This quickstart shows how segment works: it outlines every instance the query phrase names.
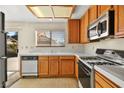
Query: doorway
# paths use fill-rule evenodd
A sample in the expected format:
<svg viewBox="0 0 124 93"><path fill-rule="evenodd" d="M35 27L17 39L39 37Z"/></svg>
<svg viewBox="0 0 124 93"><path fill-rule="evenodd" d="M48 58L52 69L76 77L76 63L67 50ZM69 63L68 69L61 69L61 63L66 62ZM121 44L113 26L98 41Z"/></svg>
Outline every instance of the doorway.
<svg viewBox="0 0 124 93"><path fill-rule="evenodd" d="M7 81L6 86L8 87L13 84L16 80L18 80L20 76L19 74L20 70L19 72L19 67L18 52L18 32L7 32L6 35L6 42L7 50L6 48L7 54Z"/></svg>

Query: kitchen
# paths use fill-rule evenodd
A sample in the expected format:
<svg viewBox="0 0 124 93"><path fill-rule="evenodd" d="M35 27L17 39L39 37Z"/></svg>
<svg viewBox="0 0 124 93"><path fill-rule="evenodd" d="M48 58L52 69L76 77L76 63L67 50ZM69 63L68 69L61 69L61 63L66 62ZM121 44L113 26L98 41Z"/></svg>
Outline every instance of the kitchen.
<svg viewBox="0 0 124 93"><path fill-rule="evenodd" d="M15 88L13 87L22 88L29 88L36 87L34 88L41 87L39 88L47 87L74 88L84 87L85 88L117 88L124 87L123 75L124 67L123 57L124 53L124 44L122 43L124 39L124 35L123 26L124 18L123 20L124 12L123 14L124 6L122 5L62 5L64 6L58 5L45 5L47 6L39 5L15 5L11 6L7 5L2 5L4 6L0 6L1 16L4 20L4 14L5 16L5 30L0 28L1 29L1 33L5 33L11 31L18 32L18 49L19 73L20 77L14 82L8 86L6 86L6 82L1 82L4 84L0 87L6 87ZM44 15L42 19L42 15L37 13L38 9L43 12L45 16ZM39 86L31 85L31 81ZM24 16L20 15L24 12ZM6 59L6 57L2 57L2 59ZM18 15L14 16L16 12ZM44 84L37 84L38 82ZM64 82L68 83L62 84ZM56 84L54 87L54 82Z"/></svg>

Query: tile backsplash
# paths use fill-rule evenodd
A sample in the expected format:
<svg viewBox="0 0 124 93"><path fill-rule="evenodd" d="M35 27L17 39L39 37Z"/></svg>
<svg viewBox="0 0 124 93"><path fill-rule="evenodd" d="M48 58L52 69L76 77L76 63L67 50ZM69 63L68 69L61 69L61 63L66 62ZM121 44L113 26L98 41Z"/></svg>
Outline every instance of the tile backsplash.
<svg viewBox="0 0 124 93"><path fill-rule="evenodd" d="M124 38L119 38L117 39L112 39L102 40L99 42L95 42L83 45L84 47L84 52L89 54L93 54L94 55L97 48L110 49L123 50L124 50L124 45L123 41L124 43Z"/></svg>

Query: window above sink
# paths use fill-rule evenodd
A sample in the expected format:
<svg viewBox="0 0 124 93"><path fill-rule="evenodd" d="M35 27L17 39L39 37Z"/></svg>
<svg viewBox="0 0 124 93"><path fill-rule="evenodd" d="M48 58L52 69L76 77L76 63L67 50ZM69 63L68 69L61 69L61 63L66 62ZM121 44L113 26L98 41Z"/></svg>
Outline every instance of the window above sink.
<svg viewBox="0 0 124 93"><path fill-rule="evenodd" d="M60 30L57 31L56 29L56 31L52 30L48 31L48 30L44 31L36 31L35 34L35 43L37 47L64 47L65 45L65 31L63 30L64 31Z"/></svg>

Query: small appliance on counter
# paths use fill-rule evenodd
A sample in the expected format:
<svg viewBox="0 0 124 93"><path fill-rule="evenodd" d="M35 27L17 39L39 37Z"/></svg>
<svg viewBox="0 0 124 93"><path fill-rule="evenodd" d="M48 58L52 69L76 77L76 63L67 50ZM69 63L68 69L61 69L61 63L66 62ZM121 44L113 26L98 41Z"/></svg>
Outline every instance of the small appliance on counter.
<svg viewBox="0 0 124 93"><path fill-rule="evenodd" d="M81 57L79 58L78 67L78 74L79 78L78 76L79 87L90 88L94 88L95 86L95 82L94 78L95 79L94 67L95 65L106 66L104 65L113 66L123 66L124 64L124 51L117 50L107 49L97 49L96 52L97 56L89 56Z"/></svg>

